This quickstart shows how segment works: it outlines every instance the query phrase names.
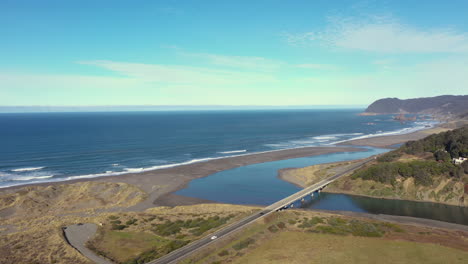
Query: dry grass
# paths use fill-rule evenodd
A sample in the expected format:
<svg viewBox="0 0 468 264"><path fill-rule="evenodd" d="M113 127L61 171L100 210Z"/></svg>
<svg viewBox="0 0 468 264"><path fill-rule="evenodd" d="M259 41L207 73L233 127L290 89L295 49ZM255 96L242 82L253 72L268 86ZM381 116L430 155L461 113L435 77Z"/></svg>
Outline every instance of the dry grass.
<svg viewBox="0 0 468 264"><path fill-rule="evenodd" d="M70 212L84 210L113 207L117 206L126 207L137 203L146 198L146 194L138 188L132 185L124 183L84 182L79 183L44 186L37 186L25 187L13 193L0 195L0 210L6 209L13 213L17 216L21 215L42 214L52 214L66 211Z"/></svg>
<svg viewBox="0 0 468 264"><path fill-rule="evenodd" d="M280 178L287 181L302 187L306 187L318 182L326 178L344 171L355 165L359 161L350 161L348 162L341 162L325 164L320 164L306 167L302 168L286 169L280 171Z"/></svg>
<svg viewBox="0 0 468 264"><path fill-rule="evenodd" d="M272 215L225 239L218 240L217 243L204 249L196 255L183 261L184 264L219 263L465 263L468 256L468 233L461 231L452 231L419 226L411 226L371 220L359 217L339 216L331 214L306 211L295 211L291 210Z"/></svg>
<svg viewBox="0 0 468 264"><path fill-rule="evenodd" d="M62 235L62 231L61 227L72 223L76 223L92 219L67 216L69 217L63 217L46 216L32 219L10 219L10 224L14 224L20 229L16 232L0 236L0 263L79 263L91 263L78 252L66 243Z"/></svg>
<svg viewBox="0 0 468 264"><path fill-rule="evenodd" d="M102 220L103 226L99 228L99 233L89 244L94 251L118 262L123 263L144 256L146 261L159 257L161 255L173 250L171 244L178 243L184 244L197 239L217 229L221 228L223 224L229 224L259 209L255 207L223 204L200 204L200 205L169 207L158 207L149 209L142 213L108 214L106 218ZM198 233L194 231L200 226L190 227L184 223L198 219L203 219L213 224L213 217L217 217L222 221L217 225L211 225L206 231ZM163 228L158 232L158 226L165 225L168 221L172 223L179 221L180 230L173 232L167 232L168 228ZM124 229L120 231L115 230L116 225L120 225ZM227 219L225 223L222 219Z"/></svg>
<svg viewBox="0 0 468 264"><path fill-rule="evenodd" d="M280 233L272 239L266 241L250 252L249 252L232 263L322 263L326 264L335 263L354 263L358 264L365 263L419 263L423 264L434 263L467 263L468 259L468 252L432 244L426 244L403 241L390 241L381 239L361 237L346 237L324 234L317 234L288 231Z"/></svg>
<svg viewBox="0 0 468 264"><path fill-rule="evenodd" d="M134 258L146 251L158 247L159 245L167 243L167 239L162 238L158 236L144 232L126 232L106 230L108 231L102 233L99 237L99 241L95 243L95 247L105 252L118 262L123 262L129 259Z"/></svg>
<svg viewBox="0 0 468 264"><path fill-rule="evenodd" d="M197 205L180 206L172 207L159 207L151 208L145 211L146 213L155 214L171 215L184 214L204 214L209 213L213 214L226 213L243 213L252 211L252 212L260 209L260 207L239 205L223 204L199 204Z"/></svg>
<svg viewBox="0 0 468 264"><path fill-rule="evenodd" d="M338 179L338 180L328 186L326 190L328 192L334 192L368 196L373 197L392 198L408 200L433 202L461 206L468 206L468 194L464 193L464 184L456 179L441 177L435 177L432 185L428 186L416 185L413 178L402 179L398 179L394 185L382 183L370 180L363 180L359 178L355 179L348 177Z"/></svg>
<svg viewBox="0 0 468 264"><path fill-rule="evenodd" d="M3 216L0 220L0 227L8 227L2 229L4 233L0 236L0 263L89 263L89 261L73 248L66 243L62 234L62 227L81 222L89 222L98 224L104 220L107 214L97 215L92 212L97 209L116 207L126 207L137 203L145 198L146 194L134 186L124 183L84 182L78 183L43 186L24 187L15 192L5 193L0 196L0 212Z"/></svg>

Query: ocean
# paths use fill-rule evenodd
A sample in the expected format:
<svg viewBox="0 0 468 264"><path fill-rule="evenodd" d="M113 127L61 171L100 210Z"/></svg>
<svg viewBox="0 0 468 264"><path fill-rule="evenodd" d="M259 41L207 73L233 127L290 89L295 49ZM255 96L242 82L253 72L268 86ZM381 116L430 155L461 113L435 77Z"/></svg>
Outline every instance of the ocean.
<svg viewBox="0 0 468 264"><path fill-rule="evenodd" d="M186 164L224 157L260 152L311 146L330 146L351 139L371 137L381 135L403 134L423 129L435 125L437 121L425 121L409 122L404 124L394 121L390 115L370 116L358 116L362 109L338 110L266 110L244 111L183 111L161 112L111 112L89 113L18 113L0 114L0 187L12 186L33 183L134 173Z"/></svg>

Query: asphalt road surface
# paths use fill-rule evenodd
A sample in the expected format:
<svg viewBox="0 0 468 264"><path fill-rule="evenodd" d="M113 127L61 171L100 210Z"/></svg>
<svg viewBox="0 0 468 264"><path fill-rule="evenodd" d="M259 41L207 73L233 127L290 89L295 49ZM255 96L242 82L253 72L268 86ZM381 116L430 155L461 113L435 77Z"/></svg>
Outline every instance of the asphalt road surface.
<svg viewBox="0 0 468 264"><path fill-rule="evenodd" d="M89 239L93 237L97 230L97 225L89 223L83 224L77 224L68 226L64 229L64 233L70 245L71 245L76 249L82 254L90 259L96 263L101 264L112 264L114 263L101 257L96 254L85 246L85 244Z"/></svg>

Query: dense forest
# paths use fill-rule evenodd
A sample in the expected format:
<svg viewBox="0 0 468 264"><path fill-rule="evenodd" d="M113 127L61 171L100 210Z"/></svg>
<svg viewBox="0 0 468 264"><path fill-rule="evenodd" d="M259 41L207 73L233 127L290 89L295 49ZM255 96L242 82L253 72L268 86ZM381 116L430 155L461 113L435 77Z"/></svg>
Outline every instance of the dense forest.
<svg viewBox="0 0 468 264"><path fill-rule="evenodd" d="M468 157L468 126L454 130L429 136L421 140L408 142L398 149L385 154L377 159L377 163L357 171L351 176L354 178L361 178L365 180L372 180L384 183L395 184L398 177L406 178L413 177L416 184L427 186L432 185L434 176L442 176L451 177L460 180L467 181L465 174L468 174L468 161L464 162L460 165L456 165L452 163L452 158ZM416 159L407 161L400 160L405 154L418 157Z"/></svg>

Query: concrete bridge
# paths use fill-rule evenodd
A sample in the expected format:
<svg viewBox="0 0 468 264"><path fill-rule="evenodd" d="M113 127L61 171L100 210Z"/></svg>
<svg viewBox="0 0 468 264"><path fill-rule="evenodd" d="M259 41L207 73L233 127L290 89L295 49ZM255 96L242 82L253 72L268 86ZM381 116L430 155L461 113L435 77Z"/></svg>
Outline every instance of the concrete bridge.
<svg viewBox="0 0 468 264"><path fill-rule="evenodd" d="M345 171L330 177L312 185L281 200L265 208L265 210L272 211L279 211L294 207L294 203L298 201L304 202L308 196L313 197L314 193L318 193L324 189L327 185L333 182L337 179L350 172L366 164L375 159L376 158L371 158L360 162Z"/></svg>

